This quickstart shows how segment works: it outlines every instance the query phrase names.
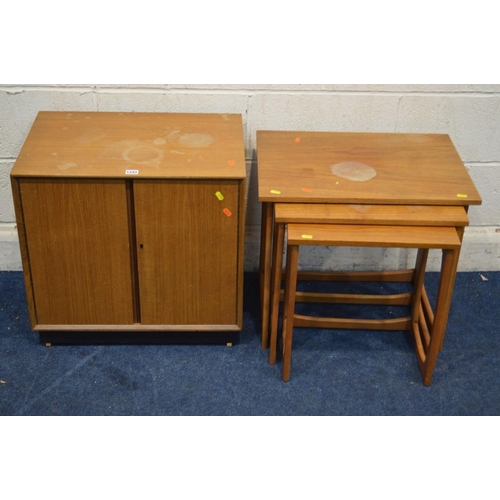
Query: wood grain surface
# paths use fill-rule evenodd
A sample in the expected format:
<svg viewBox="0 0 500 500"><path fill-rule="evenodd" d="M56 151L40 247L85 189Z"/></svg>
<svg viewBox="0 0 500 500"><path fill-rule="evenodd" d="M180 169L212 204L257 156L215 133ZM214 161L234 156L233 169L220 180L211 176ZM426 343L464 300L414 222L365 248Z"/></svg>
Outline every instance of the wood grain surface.
<svg viewBox="0 0 500 500"><path fill-rule="evenodd" d="M361 205L329 204L314 204L278 203L274 205L276 223L322 223L345 224L394 225L454 226L461 227L470 224L464 207L453 206L385 205Z"/></svg>
<svg viewBox="0 0 500 500"><path fill-rule="evenodd" d="M326 245L349 246L389 247L404 248L426 248L449 249L459 248L461 243L456 229L452 227L406 226L376 226L354 225L316 224L289 224L287 229L288 245Z"/></svg>
<svg viewBox="0 0 500 500"><path fill-rule="evenodd" d="M238 294L239 264L238 260L239 184L237 180L212 180L194 181L171 180L165 181L134 181L134 188L141 315L141 323L173 325L194 324L237 324L239 305L242 298ZM224 196L221 201L216 193Z"/></svg>
<svg viewBox="0 0 500 500"><path fill-rule="evenodd" d="M241 115L229 114L137 113L82 112L39 112L12 171L13 176L99 177L140 178L244 178L246 173L243 143L243 132Z"/></svg>
<svg viewBox="0 0 500 500"><path fill-rule="evenodd" d="M123 325L133 323L132 286L125 181L117 180L94 180L22 179L20 183L29 263L35 303L37 324L98 324Z"/></svg>
<svg viewBox="0 0 500 500"><path fill-rule="evenodd" d="M260 202L392 204L441 205L468 205L481 203L481 198L449 136L440 134L358 133L257 131L257 147L259 198Z"/></svg>

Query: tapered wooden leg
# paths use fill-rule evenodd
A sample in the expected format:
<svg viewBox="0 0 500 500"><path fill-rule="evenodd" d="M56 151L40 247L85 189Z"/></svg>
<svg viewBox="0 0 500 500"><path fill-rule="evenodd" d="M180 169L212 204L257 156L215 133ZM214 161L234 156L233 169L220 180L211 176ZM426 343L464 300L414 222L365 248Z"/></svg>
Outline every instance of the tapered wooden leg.
<svg viewBox="0 0 500 500"><path fill-rule="evenodd" d="M462 243L465 229L464 227L457 227L457 233L459 237L461 243ZM441 344L439 349L440 353L443 347L444 339L444 334L441 340ZM457 262L459 259L460 252L461 250L461 246L458 250ZM453 289L454 287L454 282L453 284ZM456 274L455 272L455 276L456 278Z"/></svg>
<svg viewBox="0 0 500 500"><path fill-rule="evenodd" d="M271 285L271 295L270 300L271 304L270 339L270 355L269 360L270 364L275 364L276 360L279 314L281 279L284 244L284 237L285 225L280 223L281 224L275 224L273 243L273 247Z"/></svg>
<svg viewBox="0 0 500 500"><path fill-rule="evenodd" d="M295 245L288 245L287 250L284 299L283 322L284 326L283 331L283 368L282 377L283 381L288 381L290 377L293 327L294 323L293 319L294 315L298 266L299 246Z"/></svg>
<svg viewBox="0 0 500 500"><path fill-rule="evenodd" d="M425 272L429 249L419 249L417 255L415 270L415 275L413 285L412 312L411 313L412 323L418 323L421 303L422 294L424 283Z"/></svg>
<svg viewBox="0 0 500 500"><path fill-rule="evenodd" d="M261 233L260 257L259 274L260 282L261 326L261 344L263 349L267 349L269 345L269 320L270 298L270 282L272 263L272 237L273 215L273 203L262 203L262 210Z"/></svg>
<svg viewBox="0 0 500 500"><path fill-rule="evenodd" d="M431 333L429 348L424 363L421 364L421 369L424 385L430 386L432 378L432 373L436 363L438 353L442 344L445 332L452 296L459 256L459 249L453 250L444 250L441 271L439 286L436 304L434 320Z"/></svg>

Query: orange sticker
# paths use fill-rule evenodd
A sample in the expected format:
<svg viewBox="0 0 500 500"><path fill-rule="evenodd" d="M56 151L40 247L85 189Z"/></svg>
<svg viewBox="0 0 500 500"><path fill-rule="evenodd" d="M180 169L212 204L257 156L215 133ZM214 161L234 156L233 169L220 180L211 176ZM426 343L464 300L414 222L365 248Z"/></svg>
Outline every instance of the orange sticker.
<svg viewBox="0 0 500 500"><path fill-rule="evenodd" d="M311 188L302 188L302 191L305 192L309 193L313 191L312 190Z"/></svg>
<svg viewBox="0 0 500 500"><path fill-rule="evenodd" d="M225 208L224 207L223 212L227 217L231 217L232 215L231 211L227 208Z"/></svg>
<svg viewBox="0 0 500 500"><path fill-rule="evenodd" d="M235 161L233 160L228 160L228 164L231 166L234 166L235 165Z"/></svg>
<svg viewBox="0 0 500 500"><path fill-rule="evenodd" d="M295 140L295 142L298 142L296 143L300 142L301 138L300 140L300 137L296 137Z"/></svg>

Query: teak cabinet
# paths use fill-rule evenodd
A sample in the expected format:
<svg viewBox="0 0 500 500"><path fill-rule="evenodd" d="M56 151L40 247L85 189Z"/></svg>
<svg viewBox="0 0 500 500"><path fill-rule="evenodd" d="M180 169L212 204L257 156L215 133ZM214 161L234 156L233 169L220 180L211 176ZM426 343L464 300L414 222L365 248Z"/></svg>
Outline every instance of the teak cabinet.
<svg viewBox="0 0 500 500"><path fill-rule="evenodd" d="M241 115L134 113L39 112L11 173L13 191L31 324L45 343L112 341L234 342L242 326L243 256L246 176Z"/></svg>

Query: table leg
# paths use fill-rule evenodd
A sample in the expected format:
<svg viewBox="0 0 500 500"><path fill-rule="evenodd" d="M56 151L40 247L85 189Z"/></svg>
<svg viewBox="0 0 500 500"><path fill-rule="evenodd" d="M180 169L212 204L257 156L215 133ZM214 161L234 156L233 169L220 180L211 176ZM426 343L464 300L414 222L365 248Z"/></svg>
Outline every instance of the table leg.
<svg viewBox="0 0 500 500"><path fill-rule="evenodd" d="M412 323L415 323L419 321L420 311L424 281L426 265L428 257L429 249L418 249L417 258L415 268L415 276L413 284L413 289L412 310L411 315Z"/></svg>
<svg viewBox="0 0 500 500"><path fill-rule="evenodd" d="M261 315L261 347L266 350L269 346L269 323L270 301L271 274L272 262L272 243L273 209L273 204L265 201L262 205L261 238L259 274Z"/></svg>
<svg viewBox="0 0 500 500"><path fill-rule="evenodd" d="M285 382L289 380L290 376L293 332L295 303L297 280L299 250L299 246L295 245L288 245L287 251L285 285L284 299L283 318L283 365L282 378Z"/></svg>
<svg viewBox="0 0 500 500"><path fill-rule="evenodd" d="M275 364L276 360L279 317L280 294L281 286L281 279L284 244L284 238L285 224L281 223L276 223L274 229L273 248L271 282L271 293L270 302L271 306L270 332L270 356L269 360L270 364Z"/></svg>
<svg viewBox="0 0 500 500"><path fill-rule="evenodd" d="M434 320L432 327L430 338L429 348L424 361L419 363L422 374L424 385L430 386L432 378L432 373L436 363L438 353L441 347L445 332L453 292L460 249L443 250L443 257Z"/></svg>
<svg viewBox="0 0 500 500"><path fill-rule="evenodd" d="M462 243L465 229L464 227L457 227L457 233L460 239L461 244ZM444 339L444 335L442 339L441 338L441 343L439 351L441 351L443 346ZM460 253L461 248L457 251ZM458 260L458 257L457 258Z"/></svg>

